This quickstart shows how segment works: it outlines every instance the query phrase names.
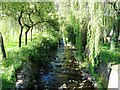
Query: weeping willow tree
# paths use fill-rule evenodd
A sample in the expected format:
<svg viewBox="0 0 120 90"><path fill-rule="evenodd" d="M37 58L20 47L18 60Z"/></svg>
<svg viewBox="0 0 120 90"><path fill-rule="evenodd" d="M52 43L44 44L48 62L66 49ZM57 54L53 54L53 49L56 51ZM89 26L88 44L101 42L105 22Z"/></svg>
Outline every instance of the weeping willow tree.
<svg viewBox="0 0 120 90"><path fill-rule="evenodd" d="M100 42L101 30L103 26L103 22L102 19L103 21L102 17L103 19L102 12L103 14L102 10L103 12L102 7L102 3L94 2L89 2L88 5L89 6L90 20L88 26L87 40L87 44L89 51L89 59L91 71L93 74L95 65L95 63L96 65L99 60L100 52Z"/></svg>
<svg viewBox="0 0 120 90"><path fill-rule="evenodd" d="M86 46L86 43L89 51L89 56L88 56L90 64L91 69L93 69L94 65L95 64L96 64L99 57L100 51L100 42L101 30L103 26L103 20L102 22L103 14L102 16L103 12L102 5L103 5L102 3L94 2L81 2L77 0L74 2L72 2L72 12L75 17L74 19L76 20L74 20L72 19L74 27L74 29L76 33L76 42L77 54L78 60L83 59L83 60L85 59L84 54ZM85 37L86 35L86 39ZM92 71L93 73L93 70Z"/></svg>
<svg viewBox="0 0 120 90"><path fill-rule="evenodd" d="M59 20L61 24L61 30L65 45L69 44L67 43L72 43L74 46L75 44L75 46L77 50L77 55L76 55L78 60L82 60L83 59L82 56L84 52L86 44L87 39L86 38L87 29L86 18L87 18L86 15L86 2L81 2L78 0L71 0L69 1L59 1L56 3L57 9L59 16Z"/></svg>
<svg viewBox="0 0 120 90"><path fill-rule="evenodd" d="M118 12L114 11L113 22L112 23L112 27L113 33L111 35L110 50L112 51L116 51L115 50L117 46L117 44L118 32L119 34L118 29L118 22L117 13Z"/></svg>
<svg viewBox="0 0 120 90"><path fill-rule="evenodd" d="M82 59L82 32L80 28L81 28L78 21L77 20L75 26L74 24L74 29L76 33L76 42L77 54L77 58L78 60Z"/></svg>
<svg viewBox="0 0 120 90"><path fill-rule="evenodd" d="M103 16L104 28L104 33L103 31L104 37L103 35L104 39L104 43L110 44L110 50L113 51L116 49L118 42L118 40L117 40L119 36L119 9L117 9L118 7L117 6L117 2L104 2L104 10L103 14L104 18Z"/></svg>
<svg viewBox="0 0 120 90"><path fill-rule="evenodd" d="M4 45L3 37L1 31L0 34L0 44L1 50L3 57L4 60L6 57L6 53Z"/></svg>
<svg viewBox="0 0 120 90"><path fill-rule="evenodd" d="M71 8L70 6L71 12L70 21L73 27L73 29L76 35L76 37L74 38L76 42L75 41L75 45L77 50L77 58L78 60L82 59L82 32L80 24L80 20L81 20L79 17L79 13L80 15L81 11L79 11L81 7L80 6L80 2L79 4L78 0L74 0L76 1L72 1L70 2Z"/></svg>
<svg viewBox="0 0 120 90"><path fill-rule="evenodd" d="M91 67L91 71L92 73L94 72L94 68L99 66L98 65L100 60L101 42L104 41L106 44L107 40L107 36L108 34L115 25L114 24L116 21L114 17L115 17L115 15L111 15L112 12L114 12L113 6L112 8L110 4L109 6L109 2L96 2L92 0L89 1L91 2L82 2L79 0L75 0L65 1L61 0L63 1L58 2L56 6L58 7L57 11L59 12L59 16L60 16L59 20L63 22L61 22L62 33L64 38L66 38L63 40L67 43L69 43L70 39L69 41L70 38L74 39L75 43L75 46L77 50L77 52L76 56L78 60L85 60L87 57L90 67ZM72 29L73 30L72 34L73 32L75 34L75 38L72 37L71 32L69 36L69 33ZM71 30L66 30L65 28L70 25L73 29L69 28L66 29L71 29ZM114 36L113 34L112 38Z"/></svg>

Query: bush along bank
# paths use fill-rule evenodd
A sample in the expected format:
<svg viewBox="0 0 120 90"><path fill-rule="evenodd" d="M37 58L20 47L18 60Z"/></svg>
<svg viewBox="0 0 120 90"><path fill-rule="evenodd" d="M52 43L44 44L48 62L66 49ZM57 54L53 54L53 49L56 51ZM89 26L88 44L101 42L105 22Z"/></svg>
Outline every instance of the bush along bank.
<svg viewBox="0 0 120 90"><path fill-rule="evenodd" d="M4 90L15 88L29 88L33 87L35 81L37 77L37 73L38 69L43 68L44 68L51 63L49 62L51 61L54 54L53 54L57 48L58 44L57 46L57 41L59 40L55 39L51 39L49 36L49 39L47 38L42 37L41 41L38 43L35 42L34 45L32 41L32 45L26 46L23 47L18 49L12 50L8 52L7 53L8 57L2 62L2 66L4 70L4 72L2 74L2 89Z"/></svg>
<svg viewBox="0 0 120 90"><path fill-rule="evenodd" d="M52 45L53 43L50 44L51 41L44 39L44 41L36 47L34 47L34 49L30 51L30 53L28 57L28 61L24 66L22 70L18 72L17 77L18 79L17 81L19 82L20 80L24 81L22 83L24 85L20 85L22 84L20 83L16 83L16 88L20 88L22 87L28 89L35 88L34 86L38 77L39 73L39 71L42 67L43 68L45 69L50 63L52 59L53 56L54 58L54 53L57 48L57 43L55 44L54 42L54 46ZM21 76L24 77L19 79L18 77L21 77ZM21 74L22 72L22 75Z"/></svg>

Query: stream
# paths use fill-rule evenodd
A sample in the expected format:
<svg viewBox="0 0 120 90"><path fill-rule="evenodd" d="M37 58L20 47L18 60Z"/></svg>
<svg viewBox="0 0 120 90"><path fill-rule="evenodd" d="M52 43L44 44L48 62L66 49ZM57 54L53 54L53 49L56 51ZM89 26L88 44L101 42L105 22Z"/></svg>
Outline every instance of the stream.
<svg viewBox="0 0 120 90"><path fill-rule="evenodd" d="M66 49L62 44L58 49L56 53L56 57L55 58L48 67L45 68L47 69L40 69L39 72L38 79L36 80L36 84L34 86L35 90L78 90L82 89L87 90L97 90L97 86L95 80L89 73L82 71L79 67L80 63L76 60L75 61L74 54L75 50L73 49Z"/></svg>

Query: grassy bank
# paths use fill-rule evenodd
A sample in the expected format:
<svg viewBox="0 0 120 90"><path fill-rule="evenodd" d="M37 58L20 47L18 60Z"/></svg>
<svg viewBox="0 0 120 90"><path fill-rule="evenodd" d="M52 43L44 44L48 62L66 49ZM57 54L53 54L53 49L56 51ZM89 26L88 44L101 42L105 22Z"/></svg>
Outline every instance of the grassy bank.
<svg viewBox="0 0 120 90"><path fill-rule="evenodd" d="M52 33L49 33L49 34L46 32L42 33L42 32L37 35L36 36L31 43L30 43L26 46L21 47L23 48L17 48L16 46L12 48L7 48L7 58L3 61L1 61L1 69L3 69L2 76L2 86L3 90L10 88L14 88L15 87L16 75L15 77L16 70L18 70L22 68L24 64L29 62L30 63L34 65L34 64L39 67L40 65L40 67L48 65L50 62L50 57L52 54L52 50L55 50L57 47L57 42L59 38L55 35L57 34L52 35Z"/></svg>

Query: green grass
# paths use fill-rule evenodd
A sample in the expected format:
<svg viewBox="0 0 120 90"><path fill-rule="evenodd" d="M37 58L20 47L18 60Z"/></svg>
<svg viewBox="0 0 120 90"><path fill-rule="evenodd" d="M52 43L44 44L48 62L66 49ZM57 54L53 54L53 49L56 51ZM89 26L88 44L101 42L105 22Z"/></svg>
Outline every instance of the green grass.
<svg viewBox="0 0 120 90"><path fill-rule="evenodd" d="M101 48L100 59L100 60L105 62L107 64L111 63L112 65L116 64L120 64L120 45L119 48L118 46L116 50L112 51L110 49L110 45L108 44L103 44ZM103 80L104 78L100 75L98 75L98 74L94 72L93 74L92 72L92 74L96 80L98 85L98 90L107 90L107 86L102 85L104 81ZM106 84L107 84L107 83L106 82Z"/></svg>
<svg viewBox="0 0 120 90"><path fill-rule="evenodd" d="M120 63L120 53L119 50L120 52L120 47L118 47L115 51L111 51L110 48L110 46L106 44L102 46L101 53L101 60L103 60L107 63L118 64Z"/></svg>
<svg viewBox="0 0 120 90"><path fill-rule="evenodd" d="M37 34L34 36L32 43L29 38L28 42L29 41L27 46L25 46L24 41L24 37L22 40L23 44L22 42L22 47L20 48L18 48L18 42L12 42L7 44L6 49L5 47L7 54L7 58L3 61L4 60L0 60L1 63L0 68L4 68L4 72L2 74L2 78L3 82L2 84L2 88L11 88L15 86L15 79L16 81L15 74L15 70L21 68L24 64L29 62L33 64L34 64L34 66L40 65L41 66L46 66L50 61L49 56L52 55L51 52L51 50L55 48L58 40L57 33L56 35L52 35L52 33L46 34L46 36L44 36L44 33L48 33L46 32L42 32ZM49 36L50 35L52 36Z"/></svg>

